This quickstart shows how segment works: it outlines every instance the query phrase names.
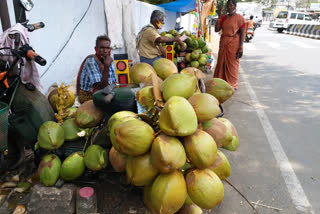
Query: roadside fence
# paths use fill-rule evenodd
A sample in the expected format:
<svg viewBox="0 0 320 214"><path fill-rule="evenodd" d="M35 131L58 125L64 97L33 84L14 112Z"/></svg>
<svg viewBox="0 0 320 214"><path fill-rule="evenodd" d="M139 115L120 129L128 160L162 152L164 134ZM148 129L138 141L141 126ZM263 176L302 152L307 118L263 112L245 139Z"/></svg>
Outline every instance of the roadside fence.
<svg viewBox="0 0 320 214"><path fill-rule="evenodd" d="M316 39L320 39L320 24L289 24L286 32L287 34L301 36Z"/></svg>

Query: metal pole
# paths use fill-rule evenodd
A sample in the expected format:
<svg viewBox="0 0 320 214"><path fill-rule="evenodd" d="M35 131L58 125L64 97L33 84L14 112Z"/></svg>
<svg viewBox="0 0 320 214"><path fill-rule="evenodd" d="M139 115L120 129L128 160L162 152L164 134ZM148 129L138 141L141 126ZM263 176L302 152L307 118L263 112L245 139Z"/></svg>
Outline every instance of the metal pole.
<svg viewBox="0 0 320 214"><path fill-rule="evenodd" d="M200 2L201 4L200 0L198 0L198 9L199 13L198 11L199 16L199 20L200 24L199 23L200 32L201 32L200 34L201 38L203 34L202 30L203 32L202 25L202 21L201 16L202 12L201 11L201 7Z"/></svg>
<svg viewBox="0 0 320 214"><path fill-rule="evenodd" d="M26 21L26 16L25 11L20 3L20 1L18 0L13 0L14 9L15 15L16 23L20 23Z"/></svg>
<svg viewBox="0 0 320 214"><path fill-rule="evenodd" d="M4 31L9 28L11 27L9 13L8 11L7 0L0 0L0 16L2 28L3 32Z"/></svg>

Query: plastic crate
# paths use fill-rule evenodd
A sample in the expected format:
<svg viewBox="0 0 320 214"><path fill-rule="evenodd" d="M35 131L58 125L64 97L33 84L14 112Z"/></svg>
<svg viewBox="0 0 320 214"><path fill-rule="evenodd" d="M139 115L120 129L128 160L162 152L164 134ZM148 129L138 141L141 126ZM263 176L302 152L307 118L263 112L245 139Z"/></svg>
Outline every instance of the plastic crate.
<svg viewBox="0 0 320 214"><path fill-rule="evenodd" d="M2 152L7 149L8 143L8 105L5 103L0 101L0 152Z"/></svg>

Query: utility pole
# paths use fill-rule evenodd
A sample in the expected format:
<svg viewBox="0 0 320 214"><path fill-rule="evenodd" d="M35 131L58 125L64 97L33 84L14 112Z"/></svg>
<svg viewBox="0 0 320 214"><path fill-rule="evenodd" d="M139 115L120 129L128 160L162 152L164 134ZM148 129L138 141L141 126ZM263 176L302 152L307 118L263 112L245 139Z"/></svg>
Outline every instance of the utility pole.
<svg viewBox="0 0 320 214"><path fill-rule="evenodd" d="M0 16L2 28L3 32L4 31L9 28L11 27L9 13L8 11L7 0L0 0Z"/></svg>

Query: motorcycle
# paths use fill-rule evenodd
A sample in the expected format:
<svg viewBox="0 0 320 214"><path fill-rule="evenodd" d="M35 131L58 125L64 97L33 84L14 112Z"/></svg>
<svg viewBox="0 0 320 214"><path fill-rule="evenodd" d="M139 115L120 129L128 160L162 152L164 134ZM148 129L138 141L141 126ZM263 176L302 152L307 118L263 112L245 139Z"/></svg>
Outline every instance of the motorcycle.
<svg viewBox="0 0 320 214"><path fill-rule="evenodd" d="M26 148L33 149L36 142L39 128L45 121L54 120L54 112L47 99L32 83L22 83L22 72L27 62L33 61L42 66L46 65L46 60L36 53L28 43L22 44L23 35L20 31L16 31L5 35L15 42L7 47L0 47L0 115L1 119L0 124L0 161L1 159L0 171L14 169L24 162L25 156L24 152ZM11 28L18 26L20 30L24 28L29 32L45 27L42 22L35 24L28 24L28 20L25 22L17 24ZM30 10L34 4L29 0L21 0L21 4L25 6L25 10ZM13 62L7 58L12 57Z"/></svg>
<svg viewBox="0 0 320 214"><path fill-rule="evenodd" d="M246 22L245 27L246 31L245 29L245 41L248 42L253 39L254 33L254 28L250 27L248 27L248 22Z"/></svg>
<svg viewBox="0 0 320 214"><path fill-rule="evenodd" d="M248 42L253 39L254 33L254 32L253 28L248 28L246 34L246 36L245 41Z"/></svg>

